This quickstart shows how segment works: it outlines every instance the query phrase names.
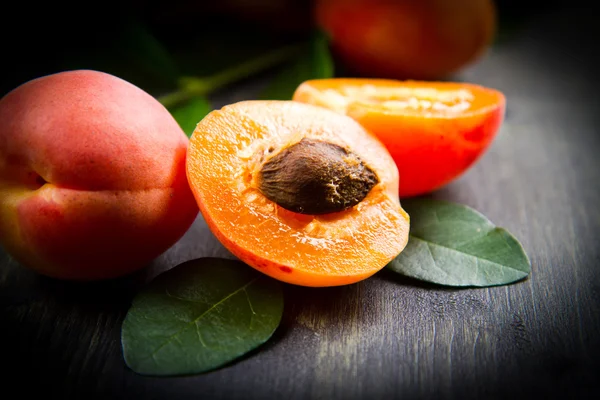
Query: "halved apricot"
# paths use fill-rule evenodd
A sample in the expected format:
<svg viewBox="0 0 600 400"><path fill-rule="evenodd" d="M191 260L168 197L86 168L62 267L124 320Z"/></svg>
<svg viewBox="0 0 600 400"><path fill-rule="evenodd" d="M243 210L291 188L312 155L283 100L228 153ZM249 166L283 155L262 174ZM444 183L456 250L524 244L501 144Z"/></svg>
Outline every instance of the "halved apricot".
<svg viewBox="0 0 600 400"><path fill-rule="evenodd" d="M188 179L203 216L211 230L224 246L245 263L278 280L304 286L333 286L353 283L373 275L404 249L408 239L409 217L401 207L398 196L398 170L384 145L352 119L321 107L289 101L244 101L213 111L199 122L190 140L187 158Z"/></svg>
<svg viewBox="0 0 600 400"><path fill-rule="evenodd" d="M503 121L505 106L505 97L500 91L469 83L421 81L403 81L380 79L348 78L334 78L308 81L301 84L294 93L293 100L320 106L350 116L379 138L387 148L397 164L400 175L399 196L406 197L424 194L435 190L449 183L463 173L479 159L491 143Z"/></svg>

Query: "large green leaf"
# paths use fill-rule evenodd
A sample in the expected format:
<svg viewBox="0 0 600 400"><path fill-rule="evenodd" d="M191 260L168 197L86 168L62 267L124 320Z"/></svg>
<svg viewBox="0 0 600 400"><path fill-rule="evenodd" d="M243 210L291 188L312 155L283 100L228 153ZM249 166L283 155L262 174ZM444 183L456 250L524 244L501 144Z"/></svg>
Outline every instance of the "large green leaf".
<svg viewBox="0 0 600 400"><path fill-rule="evenodd" d="M506 284L525 278L530 272L530 262L523 248L516 238L503 228L497 227L480 213L466 206L444 201L420 198L402 200L402 206L410 216L411 223L409 240L406 249L386 266L395 272L421 280L448 286L490 286Z"/></svg>
<svg viewBox="0 0 600 400"><path fill-rule="evenodd" d="M329 49L328 39L321 31L317 31L312 37L310 41L302 52L298 55L294 61L280 72L269 84L259 96L260 99L267 100L291 100L294 92L299 85L306 80L330 78L334 76L334 64Z"/></svg>
<svg viewBox="0 0 600 400"><path fill-rule="evenodd" d="M203 96L198 96L181 105L173 107L169 110L189 138L191 136L198 122L204 118L212 109L212 107L208 100Z"/></svg>
<svg viewBox="0 0 600 400"><path fill-rule="evenodd" d="M135 372L146 375L178 375L200 373L217 368L243 355L267 341L280 323L283 310L283 295L278 282L238 261L214 258L202 258L186 262L160 275L136 296L123 324L122 331L122 343L125 362Z"/></svg>

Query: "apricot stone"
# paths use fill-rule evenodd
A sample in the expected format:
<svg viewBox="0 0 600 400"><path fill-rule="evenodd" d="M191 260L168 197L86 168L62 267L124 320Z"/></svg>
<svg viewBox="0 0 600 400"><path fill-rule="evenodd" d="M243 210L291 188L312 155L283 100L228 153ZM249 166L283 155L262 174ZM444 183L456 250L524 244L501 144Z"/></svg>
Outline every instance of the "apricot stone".
<svg viewBox="0 0 600 400"><path fill-rule="evenodd" d="M29 81L11 91L0 100L0 243L11 256L21 264L42 274L62 279L93 280L117 277L142 268L173 245L188 229L199 212L187 181L185 163L188 139L168 111L153 97L141 89L113 75L91 70L78 70L57 73Z"/></svg>

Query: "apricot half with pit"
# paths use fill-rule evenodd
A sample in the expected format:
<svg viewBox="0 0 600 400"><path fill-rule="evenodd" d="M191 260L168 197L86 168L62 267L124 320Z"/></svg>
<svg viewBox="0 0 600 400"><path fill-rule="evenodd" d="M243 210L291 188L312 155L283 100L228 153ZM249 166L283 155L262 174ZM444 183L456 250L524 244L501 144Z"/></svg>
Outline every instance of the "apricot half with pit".
<svg viewBox="0 0 600 400"><path fill-rule="evenodd" d="M191 137L187 160L188 179L203 216L212 232L235 256L260 271L278 280L304 286L333 286L353 283L372 276L403 250L408 240L409 218L400 205L398 194L399 174L394 161L383 144L351 118L321 107L289 101L244 101L213 111L200 121Z"/></svg>

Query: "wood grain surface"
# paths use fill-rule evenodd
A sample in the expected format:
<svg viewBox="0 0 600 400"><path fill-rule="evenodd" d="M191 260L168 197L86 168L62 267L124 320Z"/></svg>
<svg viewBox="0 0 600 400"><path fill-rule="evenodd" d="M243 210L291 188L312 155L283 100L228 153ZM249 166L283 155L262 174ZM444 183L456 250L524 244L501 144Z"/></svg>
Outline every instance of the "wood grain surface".
<svg viewBox="0 0 600 400"><path fill-rule="evenodd" d="M35 391L49 398L76 399L381 399L593 398L600 393L596 380L600 372L600 152L598 84L595 55L597 44L589 33L596 29L593 15L560 13L539 17L515 38L497 44L478 64L466 70L459 78L497 88L507 94L508 106L505 123L488 153L466 175L432 196L471 205L521 240L532 261L532 274L527 280L507 286L479 289L450 289L403 278L385 270L365 281L344 287L319 289L285 286L285 309L282 324L267 344L240 360L209 374L172 378L151 378L137 375L124 365L120 344L120 327L135 291L151 277L186 260L204 256L232 257L209 231L201 217L175 246L140 273L110 282L75 284L41 277L20 267L0 249L0 337L2 374L0 398L13 399ZM248 82L213 98L217 106L253 97L262 82Z"/></svg>

